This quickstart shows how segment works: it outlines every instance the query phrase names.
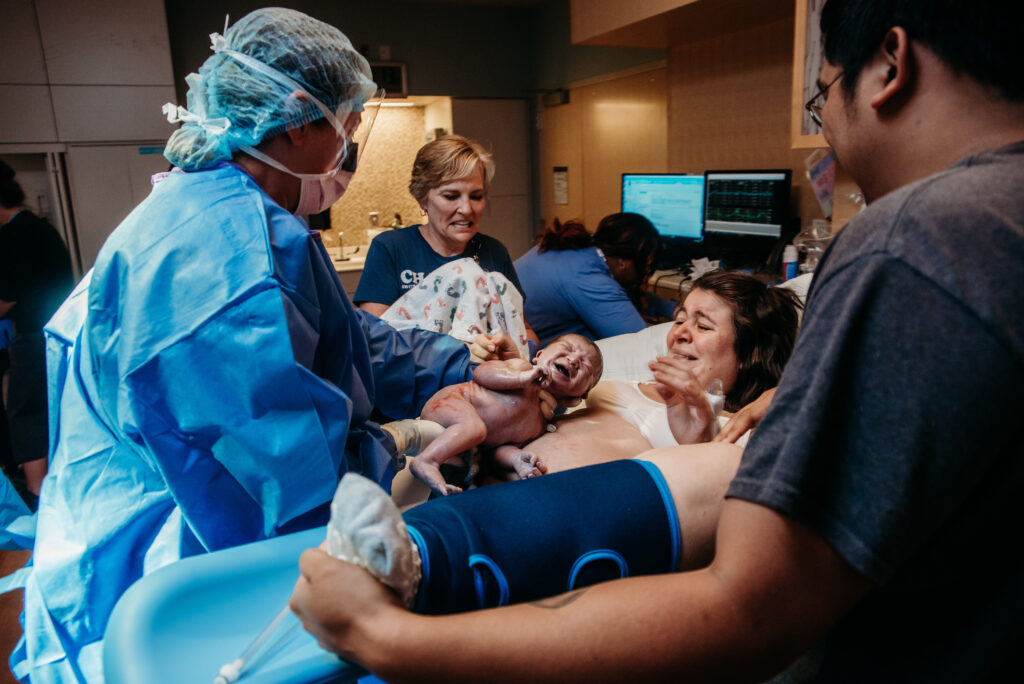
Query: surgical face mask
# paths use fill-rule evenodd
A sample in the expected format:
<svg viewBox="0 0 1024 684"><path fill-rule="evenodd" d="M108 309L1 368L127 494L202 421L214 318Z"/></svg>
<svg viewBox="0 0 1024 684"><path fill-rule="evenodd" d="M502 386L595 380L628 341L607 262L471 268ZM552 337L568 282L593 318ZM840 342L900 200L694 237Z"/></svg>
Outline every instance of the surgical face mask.
<svg viewBox="0 0 1024 684"><path fill-rule="evenodd" d="M287 174L300 179L301 183L298 204L292 213L296 215L308 215L320 213L334 204L345 192L354 172L354 154L350 165L344 158L333 171L321 174L307 174L291 171L275 160L253 148L243 147L242 149L248 154ZM352 170L344 170L351 165Z"/></svg>
<svg viewBox="0 0 1024 684"><path fill-rule="evenodd" d="M247 146L241 148L244 152L285 173L300 179L301 185L298 203L293 212L296 215L307 215L316 214L326 210L336 202L344 193L355 170L357 154L357 144L343 141L335 167L332 171L320 174L308 174L295 172L287 168L282 164L254 148Z"/></svg>

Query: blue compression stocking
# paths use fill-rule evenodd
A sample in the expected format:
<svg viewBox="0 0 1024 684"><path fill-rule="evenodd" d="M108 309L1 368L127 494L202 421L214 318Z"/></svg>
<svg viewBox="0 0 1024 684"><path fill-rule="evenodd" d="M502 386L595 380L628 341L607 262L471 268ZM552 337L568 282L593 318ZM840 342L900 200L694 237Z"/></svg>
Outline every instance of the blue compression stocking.
<svg viewBox="0 0 1024 684"><path fill-rule="evenodd" d="M410 536L420 551L423 575L414 611L430 614L453 613L539 599L602 581L627 576L677 571L681 553L681 535L675 507L660 471L648 461L624 460L493 486L432 500L403 514Z"/></svg>

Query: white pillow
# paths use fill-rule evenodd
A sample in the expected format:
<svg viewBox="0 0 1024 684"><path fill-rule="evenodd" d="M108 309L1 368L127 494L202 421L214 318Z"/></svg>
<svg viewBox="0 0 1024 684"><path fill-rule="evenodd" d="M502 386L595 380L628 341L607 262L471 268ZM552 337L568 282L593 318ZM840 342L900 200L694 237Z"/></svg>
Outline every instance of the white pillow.
<svg viewBox="0 0 1024 684"><path fill-rule="evenodd" d="M654 360L659 355L665 355L667 351L666 337L674 322L669 321L643 329L635 333L630 333L597 340L596 344L602 353L604 368L601 380L640 381L647 381L653 378L647 362Z"/></svg>

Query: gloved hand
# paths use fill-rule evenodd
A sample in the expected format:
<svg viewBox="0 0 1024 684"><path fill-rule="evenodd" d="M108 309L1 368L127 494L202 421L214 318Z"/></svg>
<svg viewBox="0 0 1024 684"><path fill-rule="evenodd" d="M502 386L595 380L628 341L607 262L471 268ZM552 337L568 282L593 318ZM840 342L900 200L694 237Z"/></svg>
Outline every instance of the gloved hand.
<svg viewBox="0 0 1024 684"><path fill-rule="evenodd" d="M397 448L396 455L414 456L422 452L431 442L442 434L445 428L434 421L419 419L405 419L384 424L380 426L393 437Z"/></svg>
<svg viewBox="0 0 1024 684"><path fill-rule="evenodd" d="M512 339L502 332L495 335L479 334L473 342L469 344L472 362L483 362L489 360L504 360L520 357L519 352Z"/></svg>

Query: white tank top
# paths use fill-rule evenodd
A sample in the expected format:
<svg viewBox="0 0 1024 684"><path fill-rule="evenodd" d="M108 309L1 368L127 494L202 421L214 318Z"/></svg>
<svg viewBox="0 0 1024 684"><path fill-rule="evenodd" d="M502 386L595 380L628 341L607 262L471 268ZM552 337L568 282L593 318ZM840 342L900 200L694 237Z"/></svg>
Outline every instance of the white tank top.
<svg viewBox="0 0 1024 684"><path fill-rule="evenodd" d="M647 397L639 388L639 382L608 380L599 383L589 394L586 401L588 407L609 410L636 427L654 448L677 445L668 422L666 405ZM721 398L708 395L716 414L716 433L727 419L719 414L722 404ZM744 435L739 442L740 446L745 445L748 435Z"/></svg>

